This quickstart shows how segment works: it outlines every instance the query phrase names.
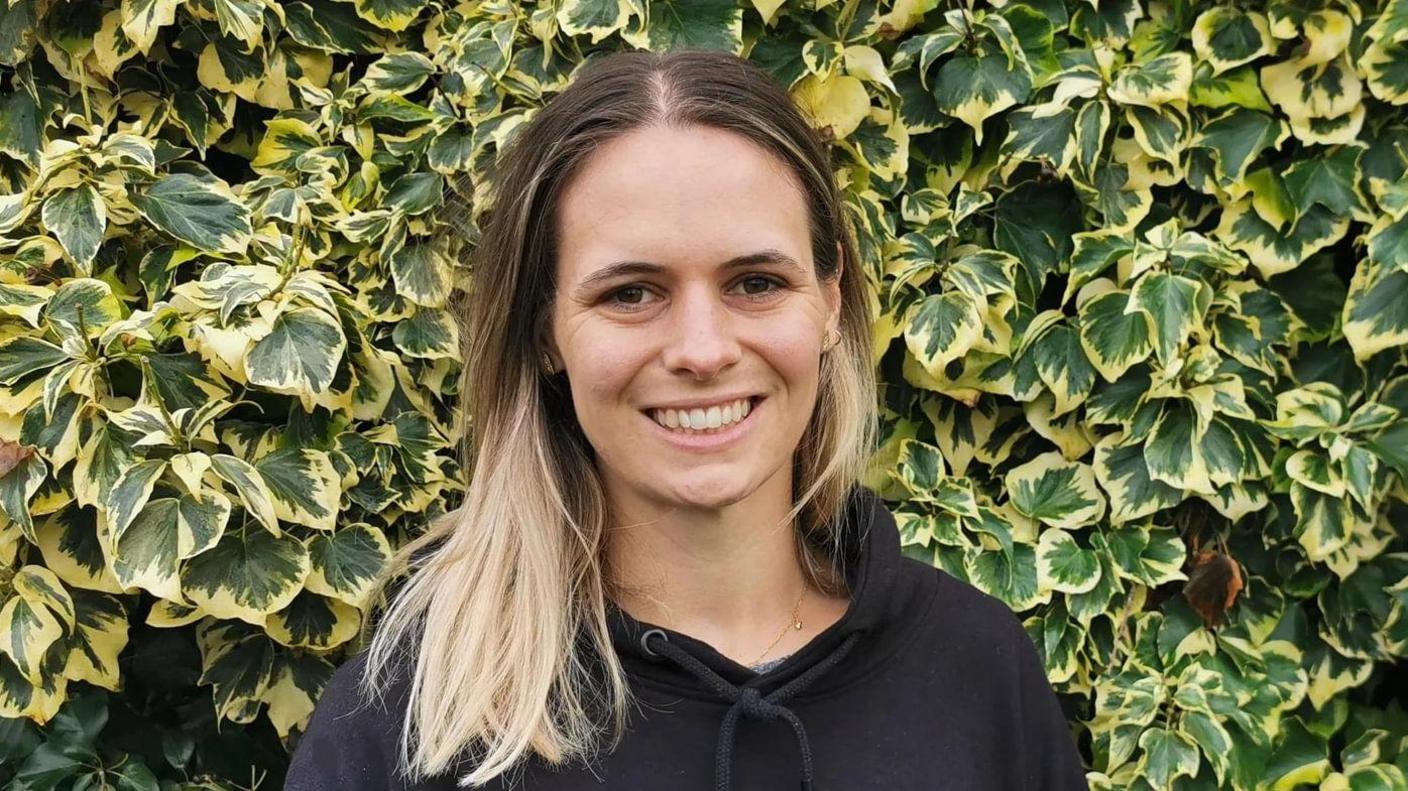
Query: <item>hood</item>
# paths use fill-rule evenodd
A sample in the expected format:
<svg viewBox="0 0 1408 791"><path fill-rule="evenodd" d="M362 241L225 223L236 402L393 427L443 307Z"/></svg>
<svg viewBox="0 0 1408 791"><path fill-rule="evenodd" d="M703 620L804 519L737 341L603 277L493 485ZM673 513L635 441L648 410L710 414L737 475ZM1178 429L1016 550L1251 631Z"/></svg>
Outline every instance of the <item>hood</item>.
<svg viewBox="0 0 1408 791"><path fill-rule="evenodd" d="M850 593L851 603L843 616L777 667L761 676L701 641L680 632L638 620L614 606L608 608L608 622L614 646L628 674L677 694L732 703L721 721L716 756L716 789L729 791L734 728L739 718L782 719L791 724L802 754L802 789L811 789L811 762L804 724L786 705L810 694L822 694L857 677L888 657L905 636L899 627L911 596L912 576L899 573L902 558L896 522L879 497L867 488L856 484L848 496L843 513L840 539L841 567Z"/></svg>

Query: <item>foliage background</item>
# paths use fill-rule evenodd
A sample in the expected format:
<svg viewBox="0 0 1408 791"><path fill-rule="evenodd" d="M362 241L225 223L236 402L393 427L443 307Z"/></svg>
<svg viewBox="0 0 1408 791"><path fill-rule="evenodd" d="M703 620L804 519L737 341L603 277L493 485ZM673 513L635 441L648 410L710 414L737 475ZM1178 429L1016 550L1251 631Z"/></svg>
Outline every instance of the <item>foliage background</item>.
<svg viewBox="0 0 1408 791"><path fill-rule="evenodd" d="M453 291L471 275L454 262L475 239L484 170L518 126L592 54L623 48L710 47L748 55L785 83L831 139L874 289L886 440L868 482L892 501L906 549L1001 598L1022 615L1067 709L1095 788L1408 788L1403 659L1408 655L1408 365L1408 3L1301 0L1207 4L1129 0L1027 0L970 5L932 0L442 2L437 0L8 0L0 4L0 742L0 782L13 789L278 787L291 743L336 663L354 649L370 586L396 545L456 502Z"/></svg>

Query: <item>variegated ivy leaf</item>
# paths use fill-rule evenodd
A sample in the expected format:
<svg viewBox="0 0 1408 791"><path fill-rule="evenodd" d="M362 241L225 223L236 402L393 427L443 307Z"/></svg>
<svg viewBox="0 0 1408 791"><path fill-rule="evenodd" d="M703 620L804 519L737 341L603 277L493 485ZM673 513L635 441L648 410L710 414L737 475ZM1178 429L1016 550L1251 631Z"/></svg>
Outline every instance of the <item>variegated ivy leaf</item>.
<svg viewBox="0 0 1408 791"><path fill-rule="evenodd" d="M934 95L939 109L949 115L956 117L973 129L975 142L982 143L984 119L1026 100L1032 88L1030 76L1023 66L1011 64L1006 55L988 54L980 56L961 55L948 60L939 69L934 87Z"/></svg>
<svg viewBox="0 0 1408 791"><path fill-rule="evenodd" d="M572 36L589 35L592 43L596 43L624 27L633 13L634 5L624 0L565 0L557 9L556 20L562 31Z"/></svg>
<svg viewBox="0 0 1408 791"><path fill-rule="evenodd" d="M310 653L279 652L275 655L269 683L262 698L268 705L268 716L276 731L282 738L309 716L335 668L328 660Z"/></svg>
<svg viewBox="0 0 1408 791"><path fill-rule="evenodd" d="M123 471L110 490L105 493L103 504L107 512L108 529L113 541L119 540L124 532L146 505L156 483L168 466L164 459L147 459L132 465Z"/></svg>
<svg viewBox="0 0 1408 791"><path fill-rule="evenodd" d="M1367 260L1360 262L1351 282L1350 290L1343 309L1343 332L1357 360L1363 361L1385 350L1408 343L1408 301L1402 298L1408 288L1408 268L1387 266Z"/></svg>
<svg viewBox="0 0 1408 791"><path fill-rule="evenodd" d="M63 656L61 652L55 649L46 653L45 670L53 670L38 685L28 681L6 654L0 651L0 716L11 718L27 717L40 724L46 723L56 715L65 699L67 680L61 675Z"/></svg>
<svg viewBox="0 0 1408 791"><path fill-rule="evenodd" d="M870 112L870 96L860 78L842 74L833 74L826 78L810 75L800 81L793 90L794 99L820 129L828 129L832 139L845 139L853 133Z"/></svg>
<svg viewBox="0 0 1408 791"><path fill-rule="evenodd" d="M1102 439L1096 446L1093 469L1102 487L1109 495L1111 521L1116 524L1126 523L1155 513L1160 510L1174 506L1183 499L1182 490L1154 477L1145 455L1143 442L1125 440L1118 434L1112 434Z"/></svg>
<svg viewBox="0 0 1408 791"><path fill-rule="evenodd" d="M147 55L161 28L172 23L175 19L176 10L186 0L121 0L121 26L123 34L143 55Z"/></svg>
<svg viewBox="0 0 1408 791"><path fill-rule="evenodd" d="M939 376L948 363L964 355L980 337L982 320L982 307L968 294L961 291L951 291L941 294L932 294L910 308L906 315L904 334L906 346L915 359L932 375Z"/></svg>
<svg viewBox="0 0 1408 791"><path fill-rule="evenodd" d="M1345 55L1329 62L1317 63L1302 59L1281 62L1264 67L1260 71L1262 88L1272 103L1280 108L1292 120L1304 122L1313 118L1338 118L1351 112L1361 103L1363 85Z"/></svg>
<svg viewBox="0 0 1408 791"><path fill-rule="evenodd" d="M256 329L252 345L244 359L245 374L250 382L274 391L303 396L310 396L326 391L330 386L346 347L346 340L339 322L322 310L309 307L299 307L286 310L276 316L266 331Z"/></svg>
<svg viewBox="0 0 1408 791"><path fill-rule="evenodd" d="M1086 300L1079 307L1080 324L1079 335L1081 344L1092 366L1109 382L1117 382L1130 367L1145 360L1152 351L1149 322L1143 314L1127 311L1130 299L1128 293L1120 290L1110 290Z"/></svg>
<svg viewBox="0 0 1408 791"><path fill-rule="evenodd" d="M982 551L970 548L964 552L964 565L968 582L984 592L1006 602L1015 612L1030 609L1042 599L1038 582L1037 563L1034 549L1028 544L1014 543L1010 557L1007 553L996 551Z"/></svg>
<svg viewBox="0 0 1408 791"><path fill-rule="evenodd" d="M1291 486L1291 498L1296 514L1295 536L1306 552L1306 557L1313 562L1322 562L1348 542L1351 536L1367 518L1360 515L1351 501L1342 497L1334 497L1297 483Z"/></svg>
<svg viewBox="0 0 1408 791"><path fill-rule="evenodd" d="M250 722L257 715L260 703L272 681L276 644L260 631L238 622L206 620L197 629L197 642L202 658L202 670L199 683L212 686L216 717L238 722Z"/></svg>
<svg viewBox="0 0 1408 791"><path fill-rule="evenodd" d="M129 616L120 598L99 592L76 590L71 592L75 607L75 629L64 675L71 680L84 681L112 691L119 691L121 682L118 661L119 655L128 643Z"/></svg>
<svg viewBox="0 0 1408 791"><path fill-rule="evenodd" d="M1013 505L1020 513L1054 527L1071 528L1099 521L1105 513L1106 501L1096 484L1093 469L1083 463L1067 461L1057 451L1043 454L1020 466L1014 468L1005 476L1005 487Z"/></svg>
<svg viewBox="0 0 1408 791"><path fill-rule="evenodd" d="M107 224L107 210L102 198L92 185L85 183L59 190L45 200L42 211L42 216L44 224L85 272L98 252Z"/></svg>
<svg viewBox="0 0 1408 791"><path fill-rule="evenodd" d="M1047 161L1059 173L1064 173L1074 159L1076 152L1075 126L1076 110L1066 105L1051 102L1046 104L1022 108L1013 111L1006 116L1009 129L1008 135L1003 145L1004 151L1015 157Z"/></svg>
<svg viewBox="0 0 1408 791"><path fill-rule="evenodd" d="M1084 402L1094 384L1095 371L1086 356L1076 330L1066 325L1057 325L1044 332L1033 344L1027 355L1033 356L1038 376L1054 398L1052 417L1058 417L1068 413Z"/></svg>
<svg viewBox="0 0 1408 791"><path fill-rule="evenodd" d="M1285 125L1274 117L1258 111L1234 107L1217 118L1205 123L1195 137L1191 145L1212 151L1218 183L1225 188L1242 181L1250 166L1265 148L1279 146L1290 134Z"/></svg>
<svg viewBox="0 0 1408 791"><path fill-rule="evenodd" d="M651 7L645 27L639 30L628 28L620 34L623 40L637 48L660 52L681 48L708 49L737 53L741 52L743 44L743 10L734 0L665 0L659 7Z"/></svg>
<svg viewBox="0 0 1408 791"><path fill-rule="evenodd" d="M1153 107L1172 102L1186 101L1193 77L1193 64L1191 56L1182 52L1173 52L1139 63L1125 66L1115 76L1108 89L1109 97L1120 104Z"/></svg>
<svg viewBox="0 0 1408 791"><path fill-rule="evenodd" d="M363 81L371 90L405 94L417 90L435 71L435 64L423 54L416 52L404 52L386 55L369 66L363 76Z"/></svg>
<svg viewBox="0 0 1408 791"><path fill-rule="evenodd" d="M1400 106L1408 104L1408 68L1403 64L1408 63L1408 42L1379 39L1370 44L1365 50L1363 57L1358 60L1358 64L1363 73L1371 95L1388 104Z"/></svg>
<svg viewBox="0 0 1408 791"><path fill-rule="evenodd" d="M273 503L273 495L268 483L254 466L236 456L231 456L226 453L214 453L210 458L211 470L232 487L247 511L254 517L273 535L282 535Z"/></svg>
<svg viewBox="0 0 1408 791"><path fill-rule="evenodd" d="M1150 478L1174 488L1211 494L1215 488L1211 480L1207 462L1202 453L1202 443L1206 428L1193 404L1185 399L1166 399L1159 417L1153 427L1145 445L1144 456Z"/></svg>
<svg viewBox="0 0 1408 791"><path fill-rule="evenodd" d="M1211 302L1211 291L1201 282L1168 272L1150 272L1139 279L1131 291L1125 310L1129 313L1142 312L1148 319L1153 348L1161 362L1167 364L1194 329L1201 324Z"/></svg>
<svg viewBox="0 0 1408 791"><path fill-rule="evenodd" d="M48 516L37 525L36 536L46 567L53 571L69 587L120 594L123 589L110 571L97 530L96 511L91 508L68 508Z"/></svg>
<svg viewBox="0 0 1408 791"><path fill-rule="evenodd" d="M1215 75L1275 51L1274 43L1265 15L1255 11L1244 11L1230 7L1215 7L1199 15L1192 28L1192 42L1194 50L1200 59L1208 61L1212 66Z"/></svg>
<svg viewBox="0 0 1408 791"><path fill-rule="evenodd" d="M270 494L278 518L317 529L331 531L334 527L342 493L341 480L332 465L326 452L312 448L282 447L256 460L254 466Z"/></svg>
<svg viewBox="0 0 1408 791"><path fill-rule="evenodd" d="M1180 732L1163 727L1156 727L1146 730L1139 738L1139 746L1143 750L1136 770L1146 779L1153 788L1171 788L1175 779L1185 776L1191 777L1198 773L1200 762L1197 747L1191 739Z"/></svg>
<svg viewBox="0 0 1408 791"><path fill-rule="evenodd" d="M1094 551L1080 546L1070 533L1058 528L1042 531L1039 537L1036 553L1039 583L1044 588L1068 594L1084 593L1094 588L1101 578L1101 566Z"/></svg>
<svg viewBox="0 0 1408 791"><path fill-rule="evenodd" d="M175 173L165 177L144 191L130 195L131 201L152 224L174 237L200 250L240 255L244 254L252 234L248 208L233 195L225 184L217 179L204 179L185 173Z"/></svg>
<svg viewBox="0 0 1408 791"><path fill-rule="evenodd" d="M287 606L302 588L310 568L307 550L302 543L288 536L276 537L264 530L243 528L227 531L215 547L190 559L181 572L181 592L206 612L219 618L239 619L258 626L264 625L267 616Z"/></svg>
<svg viewBox="0 0 1408 791"><path fill-rule="evenodd" d="M284 645L296 648L309 648L320 651L329 650L350 640L356 635L362 617L357 609L337 599L324 597L305 590L297 595L286 607L268 616L265 628L270 637Z"/></svg>
<svg viewBox="0 0 1408 791"><path fill-rule="evenodd" d="M164 497L149 501L126 530L114 539L114 573L124 587L140 587L158 596L183 602L178 575L180 561L207 552L220 541L230 516L230 501L218 493L206 492L203 498L186 493L178 498Z"/></svg>
<svg viewBox="0 0 1408 791"><path fill-rule="evenodd" d="M899 453L892 474L906 489L910 497L923 501L928 499L946 477L946 465L939 449L926 443L911 439L902 439L899 445Z"/></svg>
<svg viewBox="0 0 1408 791"><path fill-rule="evenodd" d="M365 609L369 604L368 599L377 581L390 562L392 555L391 547L384 533L365 524L354 524L330 533L314 535L307 541L311 568L304 586L310 591L339 599L359 609Z"/></svg>
<svg viewBox="0 0 1408 791"><path fill-rule="evenodd" d="M122 317L122 307L108 282L92 278L75 278L65 282L54 294L45 308L44 315L46 322L63 324L74 332L83 331L88 339L100 336L106 327Z"/></svg>
<svg viewBox="0 0 1408 791"><path fill-rule="evenodd" d="M211 0L220 30L224 35L243 42L247 49L252 49L260 43L263 31L263 18L264 4L259 0Z"/></svg>
<svg viewBox="0 0 1408 791"><path fill-rule="evenodd" d="M11 594L0 606L0 651L9 657L22 675L33 685L42 684L41 664L48 649L73 629L76 619L72 597L54 573L41 566L27 565L17 570L10 580Z"/></svg>
<svg viewBox="0 0 1408 791"><path fill-rule="evenodd" d="M48 477L49 468L39 455L27 455L10 470L0 478L0 509L9 520L18 527L25 538L32 542L36 542L33 523L30 511L30 503Z"/></svg>
<svg viewBox="0 0 1408 791"><path fill-rule="evenodd" d="M459 340L458 327L447 310L421 306L413 316L398 323L392 333L392 341L402 353L408 357L435 359L446 359L454 357L459 351Z"/></svg>

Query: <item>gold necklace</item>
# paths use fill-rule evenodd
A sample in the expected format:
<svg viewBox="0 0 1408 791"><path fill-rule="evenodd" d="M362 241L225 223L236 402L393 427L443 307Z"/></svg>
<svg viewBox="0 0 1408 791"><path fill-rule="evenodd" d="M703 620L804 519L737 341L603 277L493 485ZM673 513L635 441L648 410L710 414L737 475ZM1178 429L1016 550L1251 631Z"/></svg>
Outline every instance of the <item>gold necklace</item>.
<svg viewBox="0 0 1408 791"><path fill-rule="evenodd" d="M791 619L789 623L764 651L759 657L747 664L750 666L755 665L765 656L770 652L787 632L789 628L800 630L804 627L798 618L800 605L807 589L806 580L793 607L791 615Z"/></svg>

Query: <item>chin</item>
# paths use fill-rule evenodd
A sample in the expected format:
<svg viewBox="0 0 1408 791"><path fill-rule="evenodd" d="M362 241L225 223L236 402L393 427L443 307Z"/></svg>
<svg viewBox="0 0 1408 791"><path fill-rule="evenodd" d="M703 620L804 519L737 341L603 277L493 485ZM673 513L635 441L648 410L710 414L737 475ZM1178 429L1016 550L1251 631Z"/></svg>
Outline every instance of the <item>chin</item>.
<svg viewBox="0 0 1408 791"><path fill-rule="evenodd" d="M696 475L667 485L661 495L666 499L687 506L704 509L725 507L736 503L746 498L756 487L749 476L734 471L724 475L715 476L707 475ZM658 488L661 481L654 486Z"/></svg>

